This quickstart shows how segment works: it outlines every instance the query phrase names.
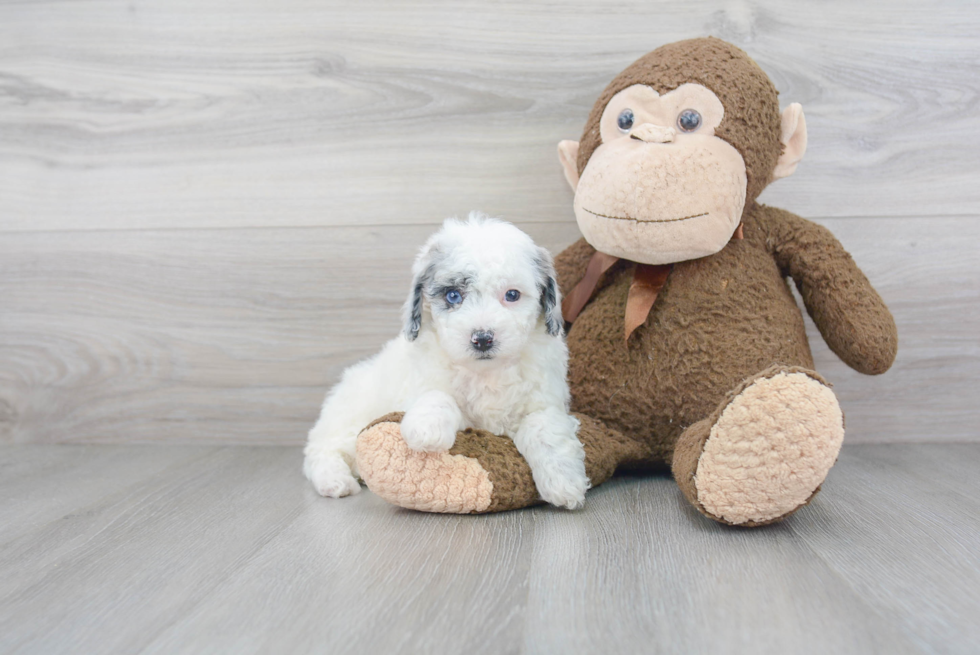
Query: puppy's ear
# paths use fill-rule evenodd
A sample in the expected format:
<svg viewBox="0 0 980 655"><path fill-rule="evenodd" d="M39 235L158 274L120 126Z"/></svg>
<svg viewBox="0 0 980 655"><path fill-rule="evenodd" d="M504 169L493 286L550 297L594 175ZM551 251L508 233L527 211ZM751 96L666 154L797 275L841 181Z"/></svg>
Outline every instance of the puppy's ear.
<svg viewBox="0 0 980 655"><path fill-rule="evenodd" d="M560 293L558 286L552 258L548 251L539 247L535 262L537 268L541 310L548 334L552 336L561 336L564 324L561 310Z"/></svg>
<svg viewBox="0 0 980 655"><path fill-rule="evenodd" d="M424 280L417 276L413 281L411 291L404 307L404 334L409 341L414 341L418 336L421 326L422 320Z"/></svg>
<svg viewBox="0 0 980 655"><path fill-rule="evenodd" d="M435 259L440 251L437 244L438 232L424 245L417 256L413 266L413 276L412 287L403 309L404 321L404 334L409 341L414 341L418 337L422 322L424 291L427 284L431 281L435 265Z"/></svg>

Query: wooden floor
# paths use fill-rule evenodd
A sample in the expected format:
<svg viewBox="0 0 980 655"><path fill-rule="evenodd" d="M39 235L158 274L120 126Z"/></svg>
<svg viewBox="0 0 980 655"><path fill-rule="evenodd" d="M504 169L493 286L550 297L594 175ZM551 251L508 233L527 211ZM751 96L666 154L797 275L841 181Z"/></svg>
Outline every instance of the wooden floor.
<svg viewBox="0 0 980 655"><path fill-rule="evenodd" d="M590 493L586 510L574 513L542 508L480 517L429 515L397 509L368 492L342 501L319 499L301 476L299 448L271 447L34 445L0 446L0 651L43 653L176 652L391 653L730 653L975 653L980 640L980 444L907 444L847 446L815 503L780 525L754 530L728 528L703 519L688 506L669 478L618 478Z"/></svg>

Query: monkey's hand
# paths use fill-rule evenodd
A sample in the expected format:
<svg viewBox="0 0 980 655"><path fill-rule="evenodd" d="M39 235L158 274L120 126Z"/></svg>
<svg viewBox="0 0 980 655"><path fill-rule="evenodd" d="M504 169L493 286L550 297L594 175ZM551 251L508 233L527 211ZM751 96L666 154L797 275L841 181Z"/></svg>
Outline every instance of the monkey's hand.
<svg viewBox="0 0 980 655"><path fill-rule="evenodd" d="M888 370L894 361L897 350L897 330L893 317L877 292L836 238L825 228L783 210L766 207L766 222L773 254L783 273L791 276L798 287L808 312L831 350L853 369L865 374L881 374Z"/></svg>

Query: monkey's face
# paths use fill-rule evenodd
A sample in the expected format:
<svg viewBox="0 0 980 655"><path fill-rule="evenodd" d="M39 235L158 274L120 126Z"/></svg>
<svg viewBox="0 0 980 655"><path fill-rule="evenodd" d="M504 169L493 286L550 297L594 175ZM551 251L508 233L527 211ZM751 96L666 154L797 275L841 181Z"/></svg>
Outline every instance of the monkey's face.
<svg viewBox="0 0 980 655"><path fill-rule="evenodd" d="M591 245L602 252L646 264L663 264L703 257L719 251L728 243L740 221L745 201L747 180L745 163L739 151L714 134L724 116L724 105L712 91L699 84L687 83L662 96L646 85L632 85L613 96L607 104L600 119L601 144L595 149L577 184L573 208L582 234Z"/></svg>

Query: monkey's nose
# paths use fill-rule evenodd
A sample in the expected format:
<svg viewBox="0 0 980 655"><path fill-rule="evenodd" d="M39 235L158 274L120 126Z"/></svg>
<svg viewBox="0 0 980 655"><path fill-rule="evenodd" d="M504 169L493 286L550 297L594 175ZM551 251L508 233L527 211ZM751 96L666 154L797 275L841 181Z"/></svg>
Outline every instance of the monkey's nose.
<svg viewBox="0 0 980 655"><path fill-rule="evenodd" d="M633 128L630 133L631 138L650 143L667 143L672 142L676 133L675 129L671 127L665 127L649 123L645 123Z"/></svg>
<svg viewBox="0 0 980 655"><path fill-rule="evenodd" d="M475 349L481 352L487 352L493 345L493 341L494 333L491 331L475 331L471 337L471 343Z"/></svg>

